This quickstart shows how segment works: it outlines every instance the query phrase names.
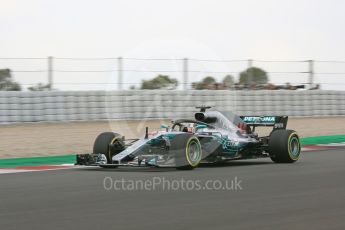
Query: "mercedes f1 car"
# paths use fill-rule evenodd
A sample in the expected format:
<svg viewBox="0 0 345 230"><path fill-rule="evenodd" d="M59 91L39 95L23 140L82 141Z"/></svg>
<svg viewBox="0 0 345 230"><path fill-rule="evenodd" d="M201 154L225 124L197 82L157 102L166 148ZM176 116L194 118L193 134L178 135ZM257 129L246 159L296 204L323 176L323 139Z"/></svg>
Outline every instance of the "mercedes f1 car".
<svg viewBox="0 0 345 230"><path fill-rule="evenodd" d="M173 120L171 125L161 125L160 130L149 132L147 126L145 135L141 138L135 139L127 139L118 133L108 132L101 133L94 142L93 153L89 154L79 154L76 158L76 164L90 166L99 166L105 168L123 166L148 167L173 167L179 169L192 169L196 167L201 163L211 163L224 162L232 160L247 159L269 157L276 163L291 163L295 162L299 159L301 148L300 140L296 131L286 129L288 118L287 116L238 116L229 112L209 111L210 107L196 107L201 110L195 113L194 117L190 118ZM268 136L259 136L255 129L260 126L269 126L273 128Z"/></svg>

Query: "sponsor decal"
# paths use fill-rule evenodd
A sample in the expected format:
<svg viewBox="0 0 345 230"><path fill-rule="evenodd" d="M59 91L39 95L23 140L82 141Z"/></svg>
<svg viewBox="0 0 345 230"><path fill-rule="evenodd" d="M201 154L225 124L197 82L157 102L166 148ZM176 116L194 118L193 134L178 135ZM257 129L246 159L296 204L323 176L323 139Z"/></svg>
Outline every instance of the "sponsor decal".
<svg viewBox="0 0 345 230"><path fill-rule="evenodd" d="M275 117L273 116L265 116L263 117L244 117L243 120L244 122L251 123L274 123L275 121Z"/></svg>
<svg viewBox="0 0 345 230"><path fill-rule="evenodd" d="M275 127L273 128L280 129L284 128L284 124L282 123L277 123L273 126Z"/></svg>
<svg viewBox="0 0 345 230"><path fill-rule="evenodd" d="M239 141L235 140L230 140L228 136L226 135L222 137L223 136L214 135L214 137L216 137L217 142L221 145L223 150L232 153L236 153L241 147L241 143Z"/></svg>

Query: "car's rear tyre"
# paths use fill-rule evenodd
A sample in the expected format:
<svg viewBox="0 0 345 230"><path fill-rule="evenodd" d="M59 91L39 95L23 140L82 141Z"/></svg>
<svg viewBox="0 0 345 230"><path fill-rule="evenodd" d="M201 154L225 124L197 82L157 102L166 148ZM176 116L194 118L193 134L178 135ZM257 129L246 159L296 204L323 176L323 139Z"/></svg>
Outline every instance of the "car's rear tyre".
<svg viewBox="0 0 345 230"><path fill-rule="evenodd" d="M183 139L178 146L181 146L180 151L178 151L178 155L176 158L179 163L177 163L183 165L181 166L177 166L176 169L181 170L190 170L196 168L200 163L202 159L202 150L200 142L198 138L192 135L190 135L186 134L179 137Z"/></svg>
<svg viewBox="0 0 345 230"><path fill-rule="evenodd" d="M281 129L283 130L276 130L271 133L268 145L268 150L270 157L274 162L279 163L293 163L297 161L299 159L301 150L301 146L299 137L297 133L293 130L285 130Z"/></svg>
<svg viewBox="0 0 345 230"><path fill-rule="evenodd" d="M93 153L95 153L104 154L107 158L107 162L108 164L112 163L112 157L114 154L114 153L110 147L110 145L112 145L116 143L117 142L122 142L122 137L120 134L111 132L105 132L98 135L94 143L93 149Z"/></svg>

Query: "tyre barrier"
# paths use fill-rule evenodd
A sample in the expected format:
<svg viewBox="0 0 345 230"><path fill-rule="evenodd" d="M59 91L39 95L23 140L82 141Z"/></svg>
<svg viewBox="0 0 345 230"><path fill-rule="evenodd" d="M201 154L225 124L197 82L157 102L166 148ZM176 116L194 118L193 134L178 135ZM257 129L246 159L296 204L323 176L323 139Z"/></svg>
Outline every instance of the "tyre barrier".
<svg viewBox="0 0 345 230"><path fill-rule="evenodd" d="M182 91L178 90L124 90L122 91L71 91L15 92L0 92L0 123L35 122L49 122L118 119L143 119L176 118L195 111L195 106L205 105L214 107L218 110L223 111L229 110L242 115L283 115L303 117L318 116L345 116L345 91L325 91L321 90L309 91L270 91L266 90L256 91L199 90Z"/></svg>

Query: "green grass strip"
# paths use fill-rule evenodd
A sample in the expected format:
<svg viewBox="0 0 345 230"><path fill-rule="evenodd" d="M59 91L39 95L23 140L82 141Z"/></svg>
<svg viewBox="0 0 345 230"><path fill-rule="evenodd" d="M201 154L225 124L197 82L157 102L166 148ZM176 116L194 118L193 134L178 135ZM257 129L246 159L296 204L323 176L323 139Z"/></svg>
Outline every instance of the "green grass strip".
<svg viewBox="0 0 345 230"><path fill-rule="evenodd" d="M11 168L19 166L26 166L49 165L57 165L62 164L75 163L75 154L67 154L69 155L52 156L38 157L20 158L16 158L0 159L0 168ZM336 143L345 142L345 135L334 135L332 136L327 136L307 137L301 138L301 142L303 146L310 145L323 144Z"/></svg>
<svg viewBox="0 0 345 230"><path fill-rule="evenodd" d="M301 138L301 141L302 145L312 145L321 144L338 143L345 142L345 135L334 135L332 136L325 136L307 137Z"/></svg>
<svg viewBox="0 0 345 230"><path fill-rule="evenodd" d="M38 157L20 158L16 158L0 159L0 168L11 168L19 166L27 166L48 165L57 165L62 164L75 163L76 158L74 154L68 154L70 155L52 156Z"/></svg>

